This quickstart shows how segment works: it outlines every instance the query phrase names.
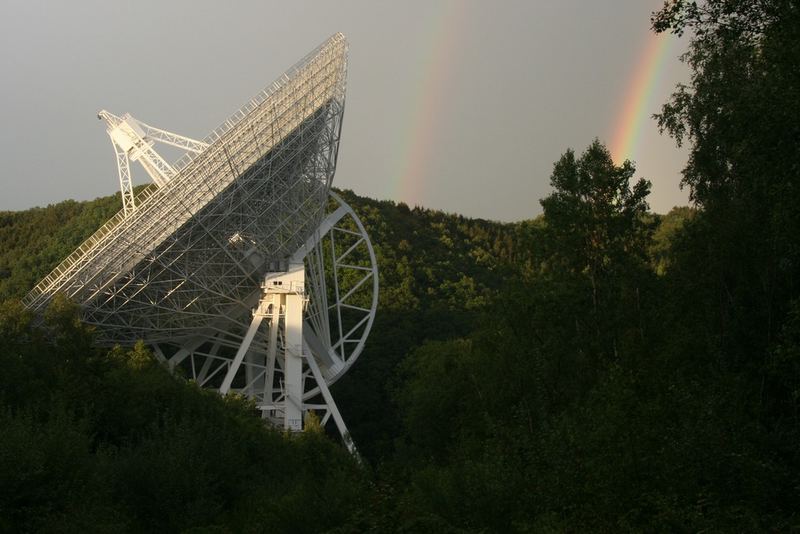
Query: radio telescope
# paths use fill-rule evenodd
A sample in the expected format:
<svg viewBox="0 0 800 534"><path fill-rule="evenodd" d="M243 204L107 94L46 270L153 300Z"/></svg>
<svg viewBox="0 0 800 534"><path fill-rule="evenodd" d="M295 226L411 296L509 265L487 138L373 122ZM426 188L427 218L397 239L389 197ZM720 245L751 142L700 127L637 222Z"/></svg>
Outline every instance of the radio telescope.
<svg viewBox="0 0 800 534"><path fill-rule="evenodd" d="M332 417L349 450L356 450L328 388L357 360L371 328L377 307L378 279L375 254L365 228L351 207L332 190L345 98L347 42L340 32L327 40L241 108L201 142L151 126L127 114L120 116L102 110L97 116L105 123L116 155L123 208L34 287L22 302L39 313L59 291L80 304L85 321L96 326L100 342L107 345L145 341L165 365L204 386L226 394L235 392L253 399L266 420L289 431L301 431L308 410L320 411L323 424ZM136 194L132 186L131 162L139 162L153 182ZM154 150L157 142L184 150L185 155L171 165Z"/></svg>

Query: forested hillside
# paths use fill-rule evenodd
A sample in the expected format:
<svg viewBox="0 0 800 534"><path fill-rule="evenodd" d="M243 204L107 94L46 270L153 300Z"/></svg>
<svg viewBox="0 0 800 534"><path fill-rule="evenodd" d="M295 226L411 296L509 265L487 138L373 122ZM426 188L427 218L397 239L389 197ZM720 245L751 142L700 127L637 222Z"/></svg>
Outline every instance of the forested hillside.
<svg viewBox="0 0 800 534"><path fill-rule="evenodd" d="M678 207L662 217L649 211L650 184L630 162L614 163L602 142L554 156L550 195L540 201L543 215L515 224L501 224L342 193L360 215L377 249L381 279L380 308L366 351L332 391L365 460L360 466L318 428L299 436L285 436L262 426L247 402L202 391L159 367L143 346L98 350L71 303L59 298L45 316L46 331L35 325L16 299L118 207L116 196L0 215L0 418L0 530L21 531L409 532L516 532L791 531L800 529L800 147L800 8L794 0L685 2L677 0L653 15L654 30L690 33L691 83L678 89L657 118L662 130L690 148L684 179L695 207Z"/></svg>

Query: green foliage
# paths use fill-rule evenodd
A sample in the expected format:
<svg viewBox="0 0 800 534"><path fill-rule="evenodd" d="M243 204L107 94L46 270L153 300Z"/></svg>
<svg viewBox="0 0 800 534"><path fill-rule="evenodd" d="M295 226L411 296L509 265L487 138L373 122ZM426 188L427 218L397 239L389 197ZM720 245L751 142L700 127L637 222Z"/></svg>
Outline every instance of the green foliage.
<svg viewBox="0 0 800 534"><path fill-rule="evenodd" d="M395 368L410 350L428 340L443 340L467 334L508 278L516 272L517 256L524 254L519 246L520 226L466 218L437 211L359 197L349 191L340 191L343 198L352 205L362 220L375 246L380 276L380 293L379 310L372 334L358 363L334 386L333 391L361 453L373 464L392 454L395 440L402 429L395 406L389 398L395 379Z"/></svg>
<svg viewBox="0 0 800 534"><path fill-rule="evenodd" d="M78 202L70 200L45 207L19 212L0 212L0 300L23 297L25 293L102 224L120 209L120 195L98 198L92 202Z"/></svg>
<svg viewBox="0 0 800 534"><path fill-rule="evenodd" d="M696 210L687 206L675 207L668 213L662 216L657 216L657 226L653 234L653 239L649 249L649 256L651 259L653 270L659 275L664 275L669 270L672 259L672 251L675 245L674 243L686 223L696 214Z"/></svg>
<svg viewBox="0 0 800 534"><path fill-rule="evenodd" d="M762 343L767 363L757 366L731 366L716 332L706 330L708 309L719 304L705 271L710 260L720 265L707 243L719 233L708 225L708 211L676 210L663 218L645 214L646 182L639 181L640 196L622 180L607 191L608 180L588 180L599 172L634 174L628 163L616 169L596 142L579 160L569 151L554 168L554 194L544 200L545 224L528 226L533 242L540 242L518 279L503 290L483 325L464 339L427 344L411 353L401 368L403 380L395 400L403 407L404 433L395 458L395 477L404 481L404 505L447 526L473 531L759 530L792 525L798 504L797 406L798 390L796 299L776 347ZM742 317L758 318L758 310L742 308ZM586 173L589 158L605 163ZM659 223L651 242L652 222Z"/></svg>
<svg viewBox="0 0 800 534"><path fill-rule="evenodd" d="M692 276L703 276L702 284L716 295L702 312L707 328L718 331L717 345L732 365L751 364L762 360L768 345L776 339L791 299L797 294L800 265L800 193L797 183L800 155L800 124L795 118L800 115L800 7L794 0L766 0L754 3L741 0L717 0L700 4L678 0L670 2L652 19L656 31L690 31L693 35L685 60L692 69L691 84L679 88L658 117L660 127L681 142L691 142L690 155L682 180L704 213L687 235L682 248L694 250L685 260L703 262L706 268L688 267Z"/></svg>
<svg viewBox="0 0 800 534"><path fill-rule="evenodd" d="M692 32L693 36L685 60L693 70L691 84L679 87L658 117L660 126L679 141L690 141L690 159L684 171L684 182L702 209L678 235L668 281L673 298L665 318L685 342L673 344L672 357L704 383L708 396L719 400L726 411L733 411L739 437L763 465L776 466L775 480L786 489L774 497L773 506L797 509L798 456L796 447L800 434L794 397L797 372L793 352L800 270L800 190L797 185L800 154L798 116L800 109L800 6L793 0L766 0L762 2L720 0L701 4L673 1L653 17L656 31ZM712 381L697 373L702 368L719 379Z"/></svg>
<svg viewBox="0 0 800 534"><path fill-rule="evenodd" d="M189 529L214 529L233 532L290 531L319 532L345 522L367 491L365 474L343 449L318 432L292 438L266 428L248 403L233 398L225 399L168 375L142 343L128 350L117 347L108 352L94 347L91 330L79 323L76 307L61 297L47 310L42 327L33 326L18 302L7 301L0 311L0 365L4 370L0 383L0 528L4 531L181 531Z"/></svg>
<svg viewBox="0 0 800 534"><path fill-rule="evenodd" d="M577 160L572 150L568 150L555 165L551 180L555 192L541 201L547 223L546 243L550 245L548 263L553 270L570 270L576 272L587 272L593 280L607 272L616 270L624 262L643 255L649 238L649 229L643 218L648 209L646 198L650 191L650 183L642 178L630 185L636 169L628 160L618 167L613 164L609 151L596 139Z"/></svg>

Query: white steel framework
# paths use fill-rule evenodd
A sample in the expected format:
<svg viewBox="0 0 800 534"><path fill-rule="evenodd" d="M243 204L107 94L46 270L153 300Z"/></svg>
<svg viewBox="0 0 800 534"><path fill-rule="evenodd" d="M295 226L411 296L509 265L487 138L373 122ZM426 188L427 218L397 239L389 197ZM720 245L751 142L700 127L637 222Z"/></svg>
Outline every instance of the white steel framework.
<svg viewBox="0 0 800 534"><path fill-rule="evenodd" d="M42 311L57 291L81 303L85 321L97 326L101 342L128 344L142 338L165 363L206 387L254 397L265 418L289 430L301 430L303 415L309 408L323 411L323 422L332 417L349 448L353 446L328 388L358 358L375 316L378 282L374 252L357 214L330 190L336 163L344 107L347 47L344 37L337 33L279 78L202 141L150 126L126 114L120 117L100 111L115 150L123 209L46 276L23 300L30 309ZM131 177L131 161L139 161L154 182L134 196ZM156 141L185 150L186 155L171 165L153 149Z"/></svg>
<svg viewBox="0 0 800 534"><path fill-rule="evenodd" d="M138 160L157 186L164 186L175 173L175 169L171 166L153 149L154 140L198 155L210 146L203 142L150 126L134 118L129 114L118 117L105 110L98 112L98 117L108 125L107 130L115 150L124 215L129 216L136 208L129 162Z"/></svg>

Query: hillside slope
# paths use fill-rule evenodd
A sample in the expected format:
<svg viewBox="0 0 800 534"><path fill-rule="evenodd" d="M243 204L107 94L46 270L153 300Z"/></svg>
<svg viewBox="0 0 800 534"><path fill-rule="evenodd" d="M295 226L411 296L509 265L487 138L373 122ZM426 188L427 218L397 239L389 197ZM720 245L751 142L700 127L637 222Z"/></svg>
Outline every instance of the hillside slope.
<svg viewBox="0 0 800 534"><path fill-rule="evenodd" d="M389 451L399 426L392 413L387 395L387 381L396 365L409 349L427 339L443 339L464 334L472 328L472 321L514 271L513 265L521 260L518 244L524 233L525 225L500 223L464 217L421 208L410 209L404 204L361 197L350 191L340 191L362 219L374 244L379 265L381 292L377 320L364 354L351 373L336 385L336 394L357 442L367 457L375 459ZM45 207L16 212L0 212L0 300L23 297L28 290L120 208L119 194L82 202L69 200Z"/></svg>
<svg viewBox="0 0 800 534"><path fill-rule="evenodd" d="M534 233L542 224L541 219L516 223L497 223L393 202L370 199L347 190L339 192L359 214L374 244L379 265L381 291L377 318L364 353L358 363L335 387L334 393L362 452L374 461L390 453L401 426L389 398L390 380L397 365L409 350L427 340L444 340L464 335L474 329L476 319L486 310L503 287L532 265L534 253ZM44 207L15 212L0 212L0 300L23 297L28 290L119 209L120 200L118 194L81 202L69 200ZM677 226L686 215L683 210L678 217L667 216L662 228ZM660 249L667 249L668 232L660 243Z"/></svg>
<svg viewBox="0 0 800 534"><path fill-rule="evenodd" d="M678 207L664 217L646 211L647 184L598 180L589 194L572 191L575 181L554 179L555 193L543 201L545 216L508 225L341 193L360 215L375 246L381 277L379 309L373 330L359 362L332 389L368 469L358 469L337 443L315 431L293 439L263 427L247 402L206 392L166 373L141 346L107 351L92 346L91 331L80 325L70 304L60 300L47 316L47 338L15 301L118 208L116 196L0 214L0 294L5 301L0 308L1 418L7 431L0 441L0 507L0 530L50 530L62 524L73 530L94 527L130 531L191 529L362 532L487 532L651 530L665 522L679 529L729 529L744 517L748 530L791 525L795 462L786 436L797 436L795 423L753 417L761 383L772 384L773 403L791 394L797 324L787 323L787 338L768 349L781 357L764 370L718 368L713 332L701 326L695 310L696 291L697 259L705 252L703 212ZM569 151L556 168L565 173L587 163L613 176L632 176L631 168L615 167L604 147L595 142L579 160ZM331 513L304 513L310 501L319 502Z"/></svg>

